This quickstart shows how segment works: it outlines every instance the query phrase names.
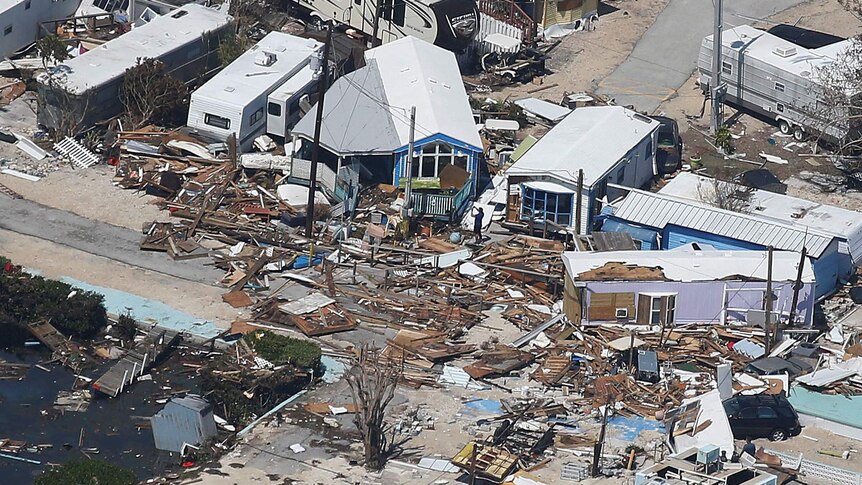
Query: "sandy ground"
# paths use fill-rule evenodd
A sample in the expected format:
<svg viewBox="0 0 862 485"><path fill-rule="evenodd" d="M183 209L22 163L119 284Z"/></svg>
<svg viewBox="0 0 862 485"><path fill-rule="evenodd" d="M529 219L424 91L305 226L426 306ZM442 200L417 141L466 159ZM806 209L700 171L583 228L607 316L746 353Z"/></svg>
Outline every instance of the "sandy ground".
<svg viewBox="0 0 862 485"><path fill-rule="evenodd" d="M805 427L801 435L782 442L771 442L767 440L757 440L757 446L795 455L802 453L805 459L844 469L858 472L862 472L862 455L860 455L860 442L841 436L819 428ZM848 459L832 456L823 452L835 453L840 454L845 451L850 451Z"/></svg>
<svg viewBox="0 0 862 485"><path fill-rule="evenodd" d="M599 82L612 72L621 63L626 59L634 46L644 33L652 24L667 4L669 0L624 0L607 2L606 6L610 9L617 9L607 13L602 12L596 30L576 32L562 39L561 43L550 54L551 58L546 67L553 73L536 80L542 84L524 84L505 87L490 96L500 99L508 98L537 97L558 103L566 93L589 92L596 90ZM543 86L548 87L537 92L529 93Z"/></svg>
<svg viewBox="0 0 862 485"><path fill-rule="evenodd" d="M180 279L144 270L43 240L0 229L0 253L20 265L40 271L43 276L54 278L66 276L98 286L107 287L166 303L176 309L211 321L226 328L237 318L239 312L221 300L224 289Z"/></svg>
<svg viewBox="0 0 862 485"><path fill-rule="evenodd" d="M0 182L20 194L27 199L47 206L65 210L87 218L140 231L144 224L156 220L167 220L170 216L152 203L158 199L140 192L122 189L111 184L115 168L104 165L100 165L89 169L79 170L66 166L36 182L32 182L8 175L0 174Z"/></svg>

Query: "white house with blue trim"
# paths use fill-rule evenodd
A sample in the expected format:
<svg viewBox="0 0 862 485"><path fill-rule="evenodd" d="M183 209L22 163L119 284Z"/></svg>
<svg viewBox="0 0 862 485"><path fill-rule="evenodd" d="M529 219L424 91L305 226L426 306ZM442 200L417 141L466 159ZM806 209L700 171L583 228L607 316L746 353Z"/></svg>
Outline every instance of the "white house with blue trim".
<svg viewBox="0 0 862 485"><path fill-rule="evenodd" d="M647 185L656 173L655 160L657 131L661 123L620 105L577 108L556 125L537 142L506 171L509 187L508 220L542 225L547 221L549 226L583 234L591 232L595 219L603 204L621 198L626 192L612 186L639 187ZM577 195L579 171L583 171L580 228L576 228Z"/></svg>
<svg viewBox="0 0 862 485"><path fill-rule="evenodd" d="M412 171L414 194L413 206L416 213L443 218L455 218L463 212L475 192L483 151L482 144L455 56L452 52L413 37L406 37L365 52L365 66L336 80L326 93L320 143L322 149L321 161L337 173L344 166L354 166L359 170L361 183L386 183L404 187L408 175L407 156L410 133L411 106L416 108L414 156ZM298 158L310 159L316 108L312 108L292 130L295 153Z"/></svg>
<svg viewBox="0 0 862 485"><path fill-rule="evenodd" d="M657 193L634 190L614 207L602 226L602 231L621 231L630 233L642 249L671 249L692 244L707 245L719 250L749 250L762 251L771 245L775 250L799 252L805 247L816 278L815 298L819 299L829 295L851 278L862 261L862 213L757 189L748 200L748 209L744 212L734 212L709 205L712 180L689 173L681 173Z"/></svg>

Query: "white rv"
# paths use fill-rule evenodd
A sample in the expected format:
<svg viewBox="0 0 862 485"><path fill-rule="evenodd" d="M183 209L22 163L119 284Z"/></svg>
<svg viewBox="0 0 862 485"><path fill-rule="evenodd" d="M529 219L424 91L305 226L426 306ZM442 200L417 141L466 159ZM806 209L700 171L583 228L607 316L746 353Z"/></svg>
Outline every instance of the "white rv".
<svg viewBox="0 0 862 485"><path fill-rule="evenodd" d="M320 70L309 64L270 94L267 101L267 133L285 139L290 130L310 108L312 103L311 96L317 93Z"/></svg>
<svg viewBox="0 0 862 485"><path fill-rule="evenodd" d="M721 81L728 86L725 102L742 107L773 120L784 134L792 134L799 141L810 135L822 135L839 141L857 131L847 123L826 119L818 111L818 71L832 64L852 40L844 40L810 49L774 34L746 25L723 31L722 38ZM698 59L699 83L705 94L709 92L712 72L713 35L703 40ZM858 94L848 93L851 97Z"/></svg>
<svg viewBox="0 0 862 485"><path fill-rule="evenodd" d="M466 48L477 34L479 25L479 12L476 0L290 0L297 8L317 23L330 20L348 26L365 34L370 37L375 34L375 20L380 5L380 16L377 22L376 35L384 44L406 36L412 36L455 52L459 52Z"/></svg>
<svg viewBox="0 0 862 485"><path fill-rule="evenodd" d="M295 86L294 81L305 83L297 90L304 92L315 79L314 72L319 69L323 44L311 39L305 39L278 32L271 32L257 44L240 56L192 94L187 122L188 126L205 138L222 141L227 139L232 133L236 135L238 148L244 152L252 146L254 139L267 131L268 123L268 97L286 83Z"/></svg>

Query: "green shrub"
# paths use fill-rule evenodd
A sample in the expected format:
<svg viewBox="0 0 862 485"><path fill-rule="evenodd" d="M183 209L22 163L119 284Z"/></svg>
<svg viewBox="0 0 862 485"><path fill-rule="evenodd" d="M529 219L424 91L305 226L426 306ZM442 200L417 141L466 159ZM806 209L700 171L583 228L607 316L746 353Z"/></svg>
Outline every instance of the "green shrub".
<svg viewBox="0 0 862 485"><path fill-rule="evenodd" d="M103 296L97 293L80 290L60 281L51 280L21 272L2 273L2 266L9 260L2 259L0 263L0 317L0 322L15 322L22 326L42 320L49 320L63 335L89 338L95 335L107 325L107 316L103 301Z"/></svg>
<svg viewBox="0 0 862 485"><path fill-rule="evenodd" d="M260 331L248 334L244 337L249 344L260 357L269 361L276 365L290 364L303 369L318 369L320 365L321 351L320 347L312 342L281 335L268 331Z"/></svg>
<svg viewBox="0 0 862 485"><path fill-rule="evenodd" d="M134 485L137 481L133 472L127 469L119 467L101 460L77 460L68 462L59 467L47 470L36 478L34 485Z"/></svg>
<svg viewBox="0 0 862 485"><path fill-rule="evenodd" d="M732 134L730 130L727 126L721 126L718 130L715 135L715 145L725 153L725 154L730 155L734 153L735 149Z"/></svg>

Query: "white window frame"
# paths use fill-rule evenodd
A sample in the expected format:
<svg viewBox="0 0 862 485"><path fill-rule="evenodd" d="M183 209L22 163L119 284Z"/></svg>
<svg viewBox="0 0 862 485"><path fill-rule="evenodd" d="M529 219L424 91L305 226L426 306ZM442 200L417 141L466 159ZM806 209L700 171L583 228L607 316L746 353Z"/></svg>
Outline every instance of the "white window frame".
<svg viewBox="0 0 862 485"><path fill-rule="evenodd" d="M775 90L784 94L786 87L783 83L777 82L775 82L774 85Z"/></svg>
<svg viewBox="0 0 862 485"><path fill-rule="evenodd" d="M229 118L223 117L216 115L208 113L204 113L204 122L206 125L225 130L230 129L231 121ZM223 127L220 123L221 120L227 121L225 122Z"/></svg>
<svg viewBox="0 0 862 485"><path fill-rule="evenodd" d="M729 62L723 61L722 60L721 66L721 70L723 74L732 75L733 71L733 64Z"/></svg>
<svg viewBox="0 0 862 485"><path fill-rule="evenodd" d="M438 178L441 167L441 160L446 161L443 165L454 164L456 158L460 156L456 154L456 147L441 141L436 141L424 145L418 152L418 156L414 156L413 162L416 172L415 178L412 174L406 174L417 179L431 179ZM433 175L423 175L427 163L433 164ZM448 152L440 150L444 147L448 147ZM432 147L434 151L425 151Z"/></svg>

